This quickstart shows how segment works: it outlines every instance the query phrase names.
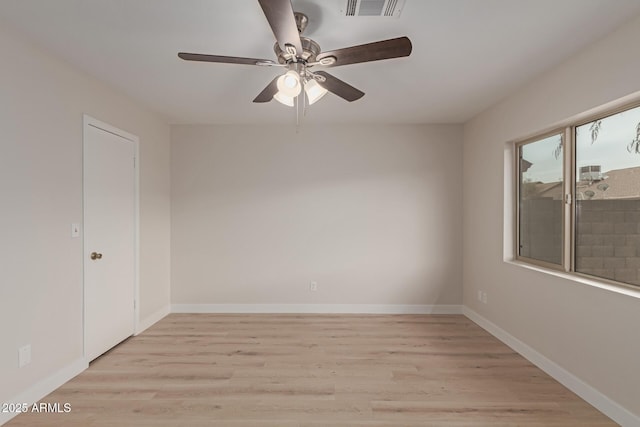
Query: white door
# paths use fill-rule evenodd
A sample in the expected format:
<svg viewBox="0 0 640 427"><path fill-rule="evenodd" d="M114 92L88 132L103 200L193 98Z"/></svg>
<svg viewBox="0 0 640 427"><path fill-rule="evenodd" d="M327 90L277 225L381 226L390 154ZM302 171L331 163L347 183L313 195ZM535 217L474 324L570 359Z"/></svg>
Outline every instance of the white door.
<svg viewBox="0 0 640 427"><path fill-rule="evenodd" d="M84 169L84 314L85 356L89 362L99 356L134 333L134 311L136 255L136 202L135 166L136 138L122 136L127 134L85 116L84 133Z"/></svg>

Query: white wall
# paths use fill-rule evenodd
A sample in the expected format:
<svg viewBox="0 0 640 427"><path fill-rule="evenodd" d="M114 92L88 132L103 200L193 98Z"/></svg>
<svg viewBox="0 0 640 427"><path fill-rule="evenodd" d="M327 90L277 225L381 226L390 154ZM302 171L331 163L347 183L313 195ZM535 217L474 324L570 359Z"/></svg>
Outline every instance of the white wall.
<svg viewBox="0 0 640 427"><path fill-rule="evenodd" d="M0 28L0 57L4 58L0 67L0 218L0 402L5 402L30 389L77 362L82 356L82 238L70 238L71 222L82 223L82 121L84 112L140 137L140 159L141 277L140 316L142 321L169 304L169 174L169 125L94 79L72 69L66 64L44 53L5 28ZM32 345L32 364L18 369L18 348L26 344Z"/></svg>
<svg viewBox="0 0 640 427"><path fill-rule="evenodd" d="M640 328L640 299L612 292L504 262L503 249L511 240L511 205L509 187L503 184L512 177L505 170L505 149L507 142L548 128L584 112L640 90L640 58L637 54L637 42L640 38L640 17L534 81L502 102L467 123L464 128L464 304L639 417L640 415ZM488 292L488 304L480 304L475 297L479 289Z"/></svg>
<svg viewBox="0 0 640 427"><path fill-rule="evenodd" d="M316 127L303 125L299 134L290 126L172 126L172 304L461 304L461 126L336 126ZM318 281L318 292L309 292L309 282Z"/></svg>

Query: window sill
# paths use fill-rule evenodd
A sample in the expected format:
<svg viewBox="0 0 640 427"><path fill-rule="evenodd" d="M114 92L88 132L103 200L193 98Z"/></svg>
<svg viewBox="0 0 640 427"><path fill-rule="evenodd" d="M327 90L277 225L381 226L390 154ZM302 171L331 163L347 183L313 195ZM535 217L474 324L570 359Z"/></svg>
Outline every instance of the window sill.
<svg viewBox="0 0 640 427"><path fill-rule="evenodd" d="M588 278L577 274L565 272L530 264L521 261L513 260L505 260L506 263L516 266L536 271L558 277L564 279L594 287L619 294L635 298L640 299L640 289L634 289L630 287L622 285L617 285L598 280L595 278Z"/></svg>

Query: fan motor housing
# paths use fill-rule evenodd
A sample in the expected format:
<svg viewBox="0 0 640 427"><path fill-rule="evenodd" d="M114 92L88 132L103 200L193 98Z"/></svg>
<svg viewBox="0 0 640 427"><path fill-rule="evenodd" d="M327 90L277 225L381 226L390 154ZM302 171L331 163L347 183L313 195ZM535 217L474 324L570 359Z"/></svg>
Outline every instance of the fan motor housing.
<svg viewBox="0 0 640 427"><path fill-rule="evenodd" d="M298 58L305 62L315 62L317 56L321 51L320 45L312 39L304 37L300 37L301 42L303 50L302 54L298 53ZM277 57L280 64L286 64L292 62L293 56L287 52L281 49L278 43L275 43L274 47L274 51Z"/></svg>

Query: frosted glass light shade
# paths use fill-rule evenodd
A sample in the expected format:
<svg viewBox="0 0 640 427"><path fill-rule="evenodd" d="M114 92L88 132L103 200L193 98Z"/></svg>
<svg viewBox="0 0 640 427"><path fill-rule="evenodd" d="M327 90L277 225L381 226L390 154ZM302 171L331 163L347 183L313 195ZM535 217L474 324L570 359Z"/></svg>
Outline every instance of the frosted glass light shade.
<svg viewBox="0 0 640 427"><path fill-rule="evenodd" d="M309 105L313 104L324 96L328 91L325 89L314 80L309 80L304 86L305 91L308 99Z"/></svg>
<svg viewBox="0 0 640 427"><path fill-rule="evenodd" d="M295 70L290 70L283 75L278 78L277 83L277 87L279 92L289 97L296 97L301 91L301 83L299 74Z"/></svg>
<svg viewBox="0 0 640 427"><path fill-rule="evenodd" d="M292 107L294 106L294 97L291 97L286 95L281 92L277 92L273 97L275 100L287 106Z"/></svg>

